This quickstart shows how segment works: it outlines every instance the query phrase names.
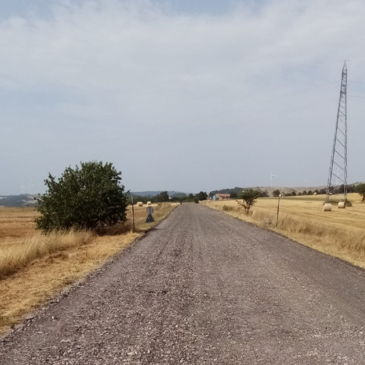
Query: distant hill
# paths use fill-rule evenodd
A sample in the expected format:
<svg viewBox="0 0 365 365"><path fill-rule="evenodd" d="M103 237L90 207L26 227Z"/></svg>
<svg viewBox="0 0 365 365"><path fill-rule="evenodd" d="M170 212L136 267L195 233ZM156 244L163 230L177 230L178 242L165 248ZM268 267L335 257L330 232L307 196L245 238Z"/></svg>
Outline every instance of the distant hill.
<svg viewBox="0 0 365 365"><path fill-rule="evenodd" d="M273 191L278 190L283 194L286 194L295 192L296 194L301 193L304 191L310 191L314 192L315 190L319 191L324 189L326 191L327 186L324 185L320 186L297 187L293 187L267 186L245 187L241 187L229 188L211 191L209 195L218 194L229 194L233 195L237 194L238 195L245 189L252 189L259 190L263 192L267 192L268 196L272 196ZM357 183L348 184L348 188L353 188L357 186L361 182L355 182Z"/></svg>
<svg viewBox="0 0 365 365"><path fill-rule="evenodd" d="M144 191L140 192L133 192L131 193L135 196L148 197L154 197L161 193L163 191ZM184 197L188 195L188 194L180 192L172 191L168 191L169 196L172 197Z"/></svg>
<svg viewBox="0 0 365 365"><path fill-rule="evenodd" d="M273 191L278 190L283 194L295 192L297 193L302 192L305 190L309 191L310 190L314 191L315 189L319 190L325 188L325 186L311 187L299 187L291 188L293 187L265 186L257 186L251 187L253 186L249 187L242 187L228 188L219 190L215 190L210 193L211 195L214 194L239 194L245 189L251 189L258 190L263 192L267 192L268 196L272 195Z"/></svg>
<svg viewBox="0 0 365 365"><path fill-rule="evenodd" d="M37 202L34 195L28 194L22 194L20 195L0 196L0 206L7 207L19 207L36 206ZM133 192L134 197L154 197L162 191L144 191L142 192ZM173 191L169 191L168 193L170 197L182 198L187 196L187 194L180 192Z"/></svg>
<svg viewBox="0 0 365 365"><path fill-rule="evenodd" d="M34 195L26 194L22 194L20 195L0 196L0 206L11 207L18 207L35 206L37 202L36 201L34 197Z"/></svg>

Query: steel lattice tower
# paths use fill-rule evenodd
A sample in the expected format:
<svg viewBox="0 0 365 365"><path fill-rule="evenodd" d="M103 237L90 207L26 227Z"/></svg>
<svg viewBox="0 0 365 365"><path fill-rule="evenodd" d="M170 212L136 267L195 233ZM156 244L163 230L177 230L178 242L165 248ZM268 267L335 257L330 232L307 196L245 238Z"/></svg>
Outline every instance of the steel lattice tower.
<svg viewBox="0 0 365 365"><path fill-rule="evenodd" d="M326 200L328 203L330 196L335 188L342 184L344 187L343 194L345 203L347 199L347 66L345 61L342 71L341 86L336 125L334 138L328 179Z"/></svg>

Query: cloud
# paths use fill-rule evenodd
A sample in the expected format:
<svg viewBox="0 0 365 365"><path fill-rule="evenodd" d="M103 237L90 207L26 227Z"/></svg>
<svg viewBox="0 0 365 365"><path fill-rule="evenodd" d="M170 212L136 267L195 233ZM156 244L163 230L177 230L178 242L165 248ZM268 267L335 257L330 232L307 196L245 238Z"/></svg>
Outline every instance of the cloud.
<svg viewBox="0 0 365 365"><path fill-rule="evenodd" d="M52 17L11 17L0 22L0 55L2 62L0 73L0 106L3 110L2 125L6 140L1 152L13 157L3 164L3 169L15 166L40 182L46 169L61 172L65 166L84 159L97 158L115 161L125 173L127 182L140 190L145 188L197 190L243 184L266 184L267 171L271 168L283 179L282 184L300 184L303 174L312 181L325 182L334 125L341 67L344 59L351 59L349 77L356 81L365 81L363 44L365 3L359 0L338 1L268 1L260 7L244 2L223 15L213 15L178 13L149 1L125 1L107 0L72 2L52 6ZM365 131L358 120L364 107L358 102L352 110L356 130ZM8 175L3 184L9 192L20 177L20 171ZM145 159L152 151L159 159L157 168ZM238 161L249 176L238 172L226 162L235 165ZM353 83L354 93L363 93L360 84ZM115 142L119 137L121 154L116 155ZM361 178L355 163L351 175ZM302 173L296 165L298 158L306 171ZM219 163L222 174L217 176L215 163ZM132 148L134 159L133 163L127 159ZM318 157L318 166L312 166L313 156ZM316 131L318 141L313 142L312 130ZM185 173L182 177L177 166L183 166ZM197 181L186 176L201 176ZM237 158L245 155L250 150L249 158ZM353 136L355 146L361 142ZM288 148L294 148L289 156Z"/></svg>

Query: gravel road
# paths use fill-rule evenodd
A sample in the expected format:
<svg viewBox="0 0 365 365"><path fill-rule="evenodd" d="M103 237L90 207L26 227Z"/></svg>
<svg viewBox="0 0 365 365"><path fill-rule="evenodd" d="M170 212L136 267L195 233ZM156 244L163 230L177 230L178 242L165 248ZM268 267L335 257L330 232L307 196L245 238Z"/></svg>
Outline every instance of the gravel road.
<svg viewBox="0 0 365 365"><path fill-rule="evenodd" d="M255 227L203 206L187 203L179 207L161 224L143 239L124 252L104 268L69 293L40 312L20 330L16 331L0 342L0 365L45 364L244 364L365 364L365 271L316 252L273 233Z"/></svg>

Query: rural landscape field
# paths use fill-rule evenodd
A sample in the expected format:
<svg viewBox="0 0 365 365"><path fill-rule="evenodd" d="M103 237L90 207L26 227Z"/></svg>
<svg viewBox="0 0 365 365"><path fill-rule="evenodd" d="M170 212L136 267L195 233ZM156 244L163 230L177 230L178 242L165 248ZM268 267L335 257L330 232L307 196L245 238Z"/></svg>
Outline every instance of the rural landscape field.
<svg viewBox="0 0 365 365"><path fill-rule="evenodd" d="M358 266L365 268L365 206L359 194L353 193L348 195L348 199L353 205L344 209L339 209L334 204L331 212L323 212L324 195L319 195L288 197L281 197L280 202L279 218L277 223L277 214L278 198L259 198L247 216L243 209L236 200L222 201L206 201L202 203L212 208L224 211L233 216L252 223L275 231L301 243L324 253L340 258Z"/></svg>
<svg viewBox="0 0 365 365"><path fill-rule="evenodd" d="M82 231L58 232L45 235L35 230L35 219L39 213L33 208L10 208L0 207L0 333L19 321L23 315L36 308L65 287L88 273L125 248L154 224L146 223L146 206L139 207L135 205L135 217L136 233L132 233L131 207L128 207L127 221L110 229L102 235L97 235L89 231ZM163 203L153 205L155 210L154 217L157 223L167 216L177 204Z"/></svg>
<svg viewBox="0 0 365 365"><path fill-rule="evenodd" d="M351 365L365 365L365 177L364 171L365 102L364 0L270 0L260 1L238 0L36 0L0 1L0 156L0 365Z"/></svg>

